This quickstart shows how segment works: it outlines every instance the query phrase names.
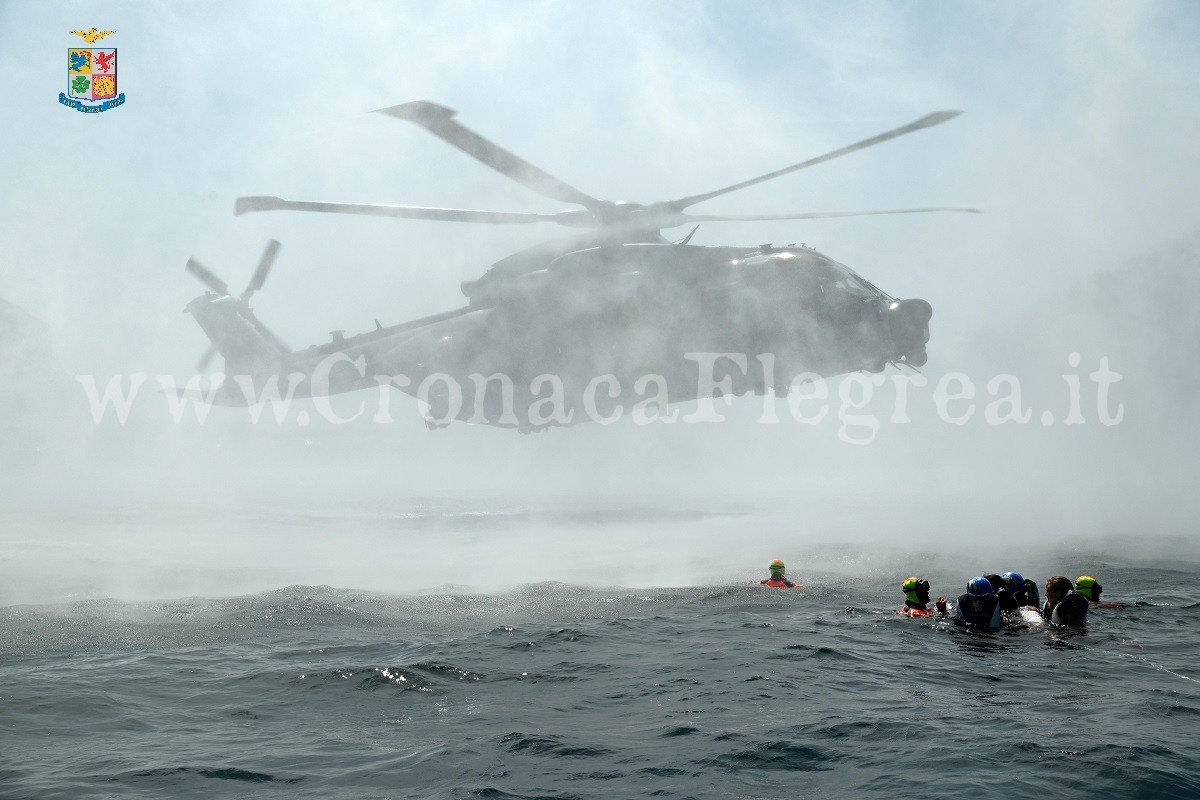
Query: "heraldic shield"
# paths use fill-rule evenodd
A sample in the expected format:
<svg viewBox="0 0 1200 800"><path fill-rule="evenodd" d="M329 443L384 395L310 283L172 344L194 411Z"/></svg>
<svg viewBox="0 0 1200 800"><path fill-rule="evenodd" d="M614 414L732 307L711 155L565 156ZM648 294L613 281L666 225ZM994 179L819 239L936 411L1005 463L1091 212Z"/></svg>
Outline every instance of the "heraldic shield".
<svg viewBox="0 0 1200 800"><path fill-rule="evenodd" d="M79 100L99 101L117 97L117 50L113 48L71 48L68 52L68 96Z"/></svg>

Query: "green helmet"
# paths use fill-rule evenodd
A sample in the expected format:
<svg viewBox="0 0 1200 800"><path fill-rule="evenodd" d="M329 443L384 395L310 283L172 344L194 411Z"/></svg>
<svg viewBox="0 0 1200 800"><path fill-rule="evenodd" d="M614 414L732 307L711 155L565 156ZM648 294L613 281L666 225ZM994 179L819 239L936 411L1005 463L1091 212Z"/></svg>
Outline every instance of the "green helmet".
<svg viewBox="0 0 1200 800"><path fill-rule="evenodd" d="M776 575L783 576L786 571L784 560L776 558L770 563L768 568L771 575L774 576Z"/></svg>
<svg viewBox="0 0 1200 800"><path fill-rule="evenodd" d="M1076 581L1074 587L1076 592L1084 596L1090 601L1094 602L1098 601L1102 590L1101 584L1092 576L1085 575L1079 577Z"/></svg>
<svg viewBox="0 0 1200 800"><path fill-rule="evenodd" d="M907 579L902 585L902 590L905 596L906 600L915 604L921 604L929 602L929 590L930 586L928 581L922 578L913 576Z"/></svg>

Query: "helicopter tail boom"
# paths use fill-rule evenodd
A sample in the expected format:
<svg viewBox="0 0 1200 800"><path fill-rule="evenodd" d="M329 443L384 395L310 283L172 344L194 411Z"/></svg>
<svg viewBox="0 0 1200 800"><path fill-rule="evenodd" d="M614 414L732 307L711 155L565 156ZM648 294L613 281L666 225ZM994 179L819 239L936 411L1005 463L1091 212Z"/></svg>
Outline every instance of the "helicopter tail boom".
<svg viewBox="0 0 1200 800"><path fill-rule="evenodd" d="M186 306L185 311L191 313L212 343L213 347L225 360L225 373L230 374L250 374L277 369L281 362L290 352L283 342L261 323L245 301L231 296L219 296L209 293L194 300Z"/></svg>

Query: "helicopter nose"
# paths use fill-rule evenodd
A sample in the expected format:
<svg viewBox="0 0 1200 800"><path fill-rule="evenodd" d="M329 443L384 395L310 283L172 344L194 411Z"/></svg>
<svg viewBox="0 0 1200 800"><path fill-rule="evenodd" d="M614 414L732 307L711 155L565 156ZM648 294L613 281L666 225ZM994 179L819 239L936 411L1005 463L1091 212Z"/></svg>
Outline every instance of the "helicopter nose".
<svg viewBox="0 0 1200 800"><path fill-rule="evenodd" d="M926 344L929 340L929 323L932 316L932 305L923 299L907 299L893 302L889 308L892 318L892 326L893 340L904 357L906 362L915 366L922 366L927 362Z"/></svg>

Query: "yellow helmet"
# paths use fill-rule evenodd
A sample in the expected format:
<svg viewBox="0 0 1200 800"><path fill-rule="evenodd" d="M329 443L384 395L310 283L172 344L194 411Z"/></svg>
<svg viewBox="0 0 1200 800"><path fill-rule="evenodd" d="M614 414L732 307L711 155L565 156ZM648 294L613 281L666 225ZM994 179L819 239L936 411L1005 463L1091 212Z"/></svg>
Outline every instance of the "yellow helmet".
<svg viewBox="0 0 1200 800"><path fill-rule="evenodd" d="M922 578L914 576L907 579L902 585L902 590L907 601L914 603L927 603L929 600L929 593L930 585L928 581Z"/></svg>
<svg viewBox="0 0 1200 800"><path fill-rule="evenodd" d="M1094 602L1098 601L1102 590L1101 584L1093 577L1088 575L1078 577L1074 586L1076 592L1083 595L1089 600Z"/></svg>

